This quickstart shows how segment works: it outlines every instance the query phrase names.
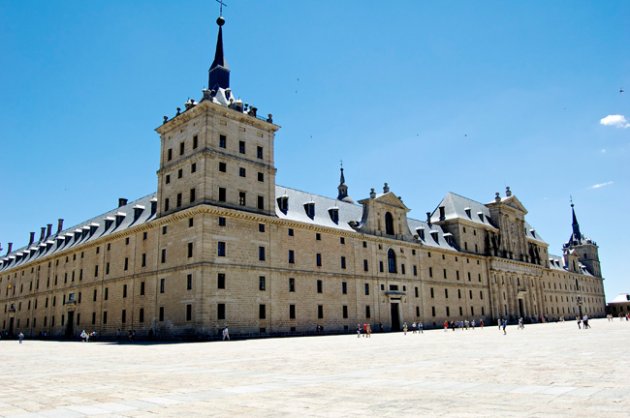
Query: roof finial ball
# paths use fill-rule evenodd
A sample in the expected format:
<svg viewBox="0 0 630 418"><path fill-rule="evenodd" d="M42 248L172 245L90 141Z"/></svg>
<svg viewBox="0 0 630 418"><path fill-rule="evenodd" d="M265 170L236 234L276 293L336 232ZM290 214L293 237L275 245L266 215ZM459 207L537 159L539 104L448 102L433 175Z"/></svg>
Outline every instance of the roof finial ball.
<svg viewBox="0 0 630 418"><path fill-rule="evenodd" d="M225 19L221 16L219 16L216 21L217 25L221 27L222 26L225 24Z"/></svg>

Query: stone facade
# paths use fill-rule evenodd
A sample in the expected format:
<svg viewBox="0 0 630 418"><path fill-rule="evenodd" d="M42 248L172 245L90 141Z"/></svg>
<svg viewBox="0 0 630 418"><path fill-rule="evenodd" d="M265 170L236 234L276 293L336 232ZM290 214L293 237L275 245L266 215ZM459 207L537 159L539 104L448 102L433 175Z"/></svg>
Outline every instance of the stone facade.
<svg viewBox="0 0 630 418"><path fill-rule="evenodd" d="M226 324L233 333L272 335L309 332L319 325L326 331L351 331L360 321L383 325L386 330L399 329L404 322L423 321L426 326L440 326L443 321L472 320L495 321L498 317L525 318L534 321L587 314L593 316L605 315L605 300L596 244L574 233L560 257L550 256L547 244L525 220L526 208L509 190L486 205L451 193L425 221L409 219L407 207L387 186L355 204L348 196L343 172L337 200L275 185L274 134L279 129L270 116L263 118L234 98L229 86L229 70L215 66L214 89L204 91L201 102L188 101L184 110L158 128L161 146L157 193L129 203L122 198L118 208L70 229L43 227L39 241L32 235L29 244L0 258L0 321L5 332L31 335L76 336L84 329L111 337L134 329L138 335L215 337Z"/></svg>

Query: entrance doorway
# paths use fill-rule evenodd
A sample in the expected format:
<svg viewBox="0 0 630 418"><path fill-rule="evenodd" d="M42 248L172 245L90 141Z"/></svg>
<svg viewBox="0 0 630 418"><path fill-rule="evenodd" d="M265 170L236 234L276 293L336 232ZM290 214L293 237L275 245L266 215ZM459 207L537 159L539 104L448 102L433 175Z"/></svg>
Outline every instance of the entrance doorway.
<svg viewBox="0 0 630 418"><path fill-rule="evenodd" d="M72 338L74 334L74 311L69 311L68 314L66 327L65 336L67 338Z"/></svg>
<svg viewBox="0 0 630 418"><path fill-rule="evenodd" d="M519 297L518 302L519 314L519 318L522 317L524 318L524 306L523 299L520 299Z"/></svg>
<svg viewBox="0 0 630 418"><path fill-rule="evenodd" d="M400 331L400 323L399 308L399 304L397 303L392 303L390 304L391 312L391 319L392 323L391 327L392 331L396 331L394 332Z"/></svg>

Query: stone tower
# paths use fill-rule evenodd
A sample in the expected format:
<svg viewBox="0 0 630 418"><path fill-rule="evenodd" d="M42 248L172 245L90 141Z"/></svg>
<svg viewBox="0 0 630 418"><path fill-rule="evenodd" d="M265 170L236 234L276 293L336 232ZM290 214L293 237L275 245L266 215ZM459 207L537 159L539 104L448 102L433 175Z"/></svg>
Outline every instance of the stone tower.
<svg viewBox="0 0 630 418"><path fill-rule="evenodd" d="M598 247L595 241L587 238L581 233L579 224L575 212L573 203L571 203L572 217L572 233L570 238L564 246L565 252L573 250L573 252L577 255L579 262L586 266L589 272L595 276L602 277L600 263L598 253Z"/></svg>
<svg viewBox="0 0 630 418"><path fill-rule="evenodd" d="M222 16L216 20L219 27L215 55L209 71L209 84L199 103L189 98L183 110L178 108L175 116L169 119L165 115L163 124L155 130L161 135L160 166L158 172L158 216L163 216L198 204L208 204L270 215L274 214L275 194L274 138L279 126L273 124L271 114L264 118L258 117L256 107L245 104L235 96L230 87L230 71L227 66L224 55L222 26L226 23Z"/></svg>

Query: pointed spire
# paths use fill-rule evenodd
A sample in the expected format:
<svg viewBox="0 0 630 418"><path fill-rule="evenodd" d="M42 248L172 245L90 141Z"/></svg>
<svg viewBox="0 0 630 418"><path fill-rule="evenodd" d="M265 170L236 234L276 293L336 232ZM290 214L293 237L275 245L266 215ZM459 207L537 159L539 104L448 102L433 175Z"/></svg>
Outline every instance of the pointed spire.
<svg viewBox="0 0 630 418"><path fill-rule="evenodd" d="M573 232L572 236L572 240L579 241L581 241L582 237L580 230L579 224L575 213L574 206L573 202L571 200L572 218L572 228Z"/></svg>
<svg viewBox="0 0 630 418"><path fill-rule="evenodd" d="M348 196L348 188L346 184L345 185L345 180L344 171L342 163L341 162L340 173L340 183L338 187L338 193L337 200L340 200L353 203L353 199Z"/></svg>
<svg viewBox="0 0 630 418"><path fill-rule="evenodd" d="M220 88L226 89L229 88L229 84L230 70L225 60L223 46L222 27L225 23L225 20L221 15L216 22L219 27L215 56L209 71L209 80L208 89L217 91Z"/></svg>

